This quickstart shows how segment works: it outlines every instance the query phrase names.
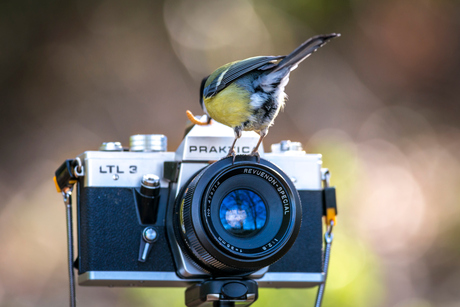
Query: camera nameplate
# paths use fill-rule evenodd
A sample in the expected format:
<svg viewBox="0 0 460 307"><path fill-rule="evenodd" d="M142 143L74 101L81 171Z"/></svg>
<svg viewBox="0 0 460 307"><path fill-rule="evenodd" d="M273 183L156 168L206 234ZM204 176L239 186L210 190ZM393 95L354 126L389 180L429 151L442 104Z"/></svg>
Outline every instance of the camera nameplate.
<svg viewBox="0 0 460 307"><path fill-rule="evenodd" d="M87 151L79 156L86 170L84 181L84 187L138 187L144 174L154 174L160 177L160 188L168 188L168 182L163 177L163 161L174 161L174 153L170 152L115 152L93 151Z"/></svg>
<svg viewBox="0 0 460 307"><path fill-rule="evenodd" d="M194 126L184 139L177 151L176 159L179 161L186 161L190 160L195 161L216 161L226 156L234 138L234 133L233 129L217 122L212 122L212 124L207 126ZM243 131L241 137L234 148L237 154L250 154L259 138L258 134L252 131ZM263 148L260 148L259 153L263 154Z"/></svg>

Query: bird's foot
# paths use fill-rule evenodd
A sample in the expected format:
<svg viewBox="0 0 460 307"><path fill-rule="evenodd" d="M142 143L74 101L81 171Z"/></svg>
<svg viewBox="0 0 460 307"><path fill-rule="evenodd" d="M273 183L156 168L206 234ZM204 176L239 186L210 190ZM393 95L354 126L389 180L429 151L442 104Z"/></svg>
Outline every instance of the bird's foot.
<svg viewBox="0 0 460 307"><path fill-rule="evenodd" d="M236 156L236 153L234 149L230 150L227 156L227 157L231 157L233 158L232 161L232 165L234 164Z"/></svg>
<svg viewBox="0 0 460 307"><path fill-rule="evenodd" d="M257 163L260 163L260 155L258 151L254 150L253 150L250 155L255 156L257 159Z"/></svg>

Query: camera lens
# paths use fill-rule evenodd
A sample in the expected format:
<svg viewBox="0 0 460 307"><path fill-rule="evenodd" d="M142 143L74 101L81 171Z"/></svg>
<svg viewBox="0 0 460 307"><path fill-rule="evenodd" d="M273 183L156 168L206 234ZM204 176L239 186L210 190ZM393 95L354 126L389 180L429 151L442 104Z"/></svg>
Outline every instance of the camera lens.
<svg viewBox="0 0 460 307"><path fill-rule="evenodd" d="M225 230L231 234L240 237L251 237L264 227L266 220L267 211L265 203L258 194L250 190L244 189L236 189L225 196L220 205L219 216L220 214L220 220Z"/></svg>
<svg viewBox="0 0 460 307"><path fill-rule="evenodd" d="M176 201L174 225L177 239L183 250L199 265L216 276L227 275L245 275L271 264L281 258L293 244L300 230L301 218L301 208L299 196L291 180L276 166L262 158L258 164L253 156L237 156L234 162L232 157L219 160L196 174L182 190Z"/></svg>

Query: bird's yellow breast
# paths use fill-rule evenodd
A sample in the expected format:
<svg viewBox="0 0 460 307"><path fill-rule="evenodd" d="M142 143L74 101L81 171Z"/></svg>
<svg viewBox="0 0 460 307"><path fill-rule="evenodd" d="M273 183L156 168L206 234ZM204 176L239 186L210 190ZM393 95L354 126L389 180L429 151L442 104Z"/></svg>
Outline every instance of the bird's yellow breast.
<svg viewBox="0 0 460 307"><path fill-rule="evenodd" d="M206 109L211 117L217 121L233 128L241 125L245 122L249 120L253 113L250 103L250 93L244 89L233 83L220 92L216 95L212 97L203 99Z"/></svg>

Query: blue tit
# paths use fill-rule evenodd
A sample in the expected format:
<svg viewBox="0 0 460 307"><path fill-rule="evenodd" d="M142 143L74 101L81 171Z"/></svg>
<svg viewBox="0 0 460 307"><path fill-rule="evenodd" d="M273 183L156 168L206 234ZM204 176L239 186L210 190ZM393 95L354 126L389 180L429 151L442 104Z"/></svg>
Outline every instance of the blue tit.
<svg viewBox="0 0 460 307"><path fill-rule="evenodd" d="M208 116L208 123L211 118L234 129L235 137L228 155L236 155L234 148L236 142L241 136L243 131L254 131L261 135L251 154L258 156L258 149L263 139L267 135L269 127L273 125L274 120L284 105L286 100L285 88L289 80L290 73L301 62L331 39L341 35L333 33L332 34L315 36L307 40L287 56L259 56L229 63L220 67L202 81L200 92L200 99L201 107ZM194 117L188 111L189 118Z"/></svg>

